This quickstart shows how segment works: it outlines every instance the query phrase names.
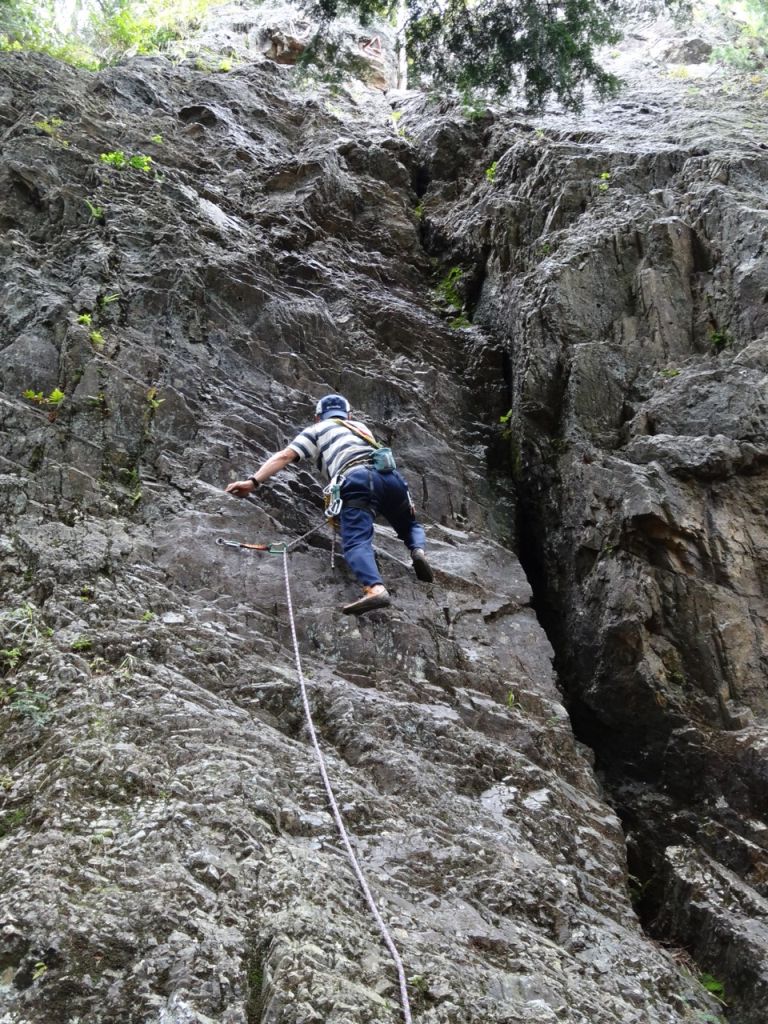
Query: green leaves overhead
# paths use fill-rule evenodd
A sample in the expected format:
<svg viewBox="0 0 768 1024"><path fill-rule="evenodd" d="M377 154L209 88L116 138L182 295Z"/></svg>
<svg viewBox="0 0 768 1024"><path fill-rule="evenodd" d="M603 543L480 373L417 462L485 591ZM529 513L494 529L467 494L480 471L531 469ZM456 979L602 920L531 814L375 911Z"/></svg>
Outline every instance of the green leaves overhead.
<svg viewBox="0 0 768 1024"><path fill-rule="evenodd" d="M128 55L157 52L183 36L202 16L215 0L100 0L88 5L86 17L80 10L80 4L68 9L49 0L33 3L28 0L0 0L0 50L28 50L42 52L74 64L96 70Z"/></svg>
<svg viewBox="0 0 768 1024"><path fill-rule="evenodd" d="M486 0L474 5L463 0L451 0L441 15L431 3L423 4L418 0L418 6L425 8L407 26L408 48L416 70L441 83L454 83L461 89L488 88L502 96L518 86L531 106L538 106L552 93L568 106L578 106L585 85L592 84L604 95L616 88L616 80L599 66L592 52L596 46L620 38L616 27L621 4L615 1L573 0L552 4L534 0Z"/></svg>
<svg viewBox="0 0 768 1024"><path fill-rule="evenodd" d="M401 26L411 72L435 86L451 85L463 91L486 88L501 97L518 87L529 104L537 107L552 94L568 106L579 106L586 85L591 85L602 95L616 90L617 79L602 69L594 55L595 47L620 39L618 25L623 7L622 0L457 0L406 0L402 6L385 0L311 0L311 10L328 20L344 13L355 13L364 24L377 16Z"/></svg>

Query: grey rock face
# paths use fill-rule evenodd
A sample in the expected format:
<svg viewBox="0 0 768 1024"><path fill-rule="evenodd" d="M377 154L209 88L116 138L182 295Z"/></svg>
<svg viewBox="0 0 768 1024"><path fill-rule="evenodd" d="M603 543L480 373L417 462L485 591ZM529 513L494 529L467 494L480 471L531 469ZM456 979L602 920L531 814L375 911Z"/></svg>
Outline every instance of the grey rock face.
<svg viewBox="0 0 768 1024"><path fill-rule="evenodd" d="M397 451L428 529L437 583L418 585L398 542L383 528L376 541L395 609L350 622L335 610L355 589L344 569L329 570L327 536L289 557L299 639L317 728L356 848L407 966L415 1019L436 1024L566 1021L576 1024L679 1024L720 1009L674 959L644 936L630 903L623 833L568 722L552 670L552 650L530 607L531 589L512 550L509 489L488 484L486 453L505 394L498 343L480 331L452 328L434 302L434 279L414 212L419 165L410 144L395 132L382 101L302 95L275 63L246 64L219 76L147 58L90 77L43 58L10 54L0 63L3 288L2 327L2 634L0 999L3 1024L100 1022L347 1024L401 1020L392 967L339 846L304 726L291 655L281 560L217 547L214 539L292 540L318 521L318 486L306 470L287 472L259 493L259 508L226 498L221 491L305 424L317 393L341 389ZM658 478L676 496L688 478L623 454L618 449L589 471L595 506L608 524L666 522L681 551L700 527L659 512ZM489 274L481 305L490 311L492 295L532 326L531 376L514 391L547 416L548 360L542 318L518 304L506 278ZM649 652L637 671L637 705L654 707L643 672L657 653L619 593L619 556L600 561L610 600L602 613L630 649ZM760 461L759 440L722 426L713 442L721 467ZM637 553L631 601L661 602ZM626 669L619 697L607 709L619 733L631 698ZM659 707L657 725L683 748L694 745L682 713L673 733ZM755 735L741 749L744 786L760 760ZM575 217L581 172L576 168L558 217ZM704 578L690 600L719 602L725 584ZM99 155L152 156L151 168L109 166ZM733 596L732 626L753 658L741 603ZM627 480L627 515L621 520L606 489ZM558 493L567 511L584 497L565 473ZM615 389L638 372L616 354ZM520 177L536 165L530 139L521 148ZM690 876L670 860L681 895ZM702 691L702 706L714 709L719 691ZM62 118L53 134L32 123ZM568 621L580 644L588 628Z"/></svg>
<svg viewBox="0 0 768 1024"><path fill-rule="evenodd" d="M427 235L448 263L460 264L475 322L497 339L487 347L506 363L508 451L496 454L516 475L521 551L534 583L580 734L592 745L628 832L630 865L645 887L638 904L652 929L691 950L708 972L724 980L733 1020L757 1024L765 1018L766 945L761 933L768 862L765 817L768 607L765 587L768 430L764 161L768 138L749 98L731 102L715 81L702 90L669 80L648 86L648 66L635 69L633 86L616 104L591 109L568 126L555 114L534 124L506 115L457 131L448 114L410 101L426 120L417 140L432 175L424 196ZM445 172L438 155L446 144L454 150Z"/></svg>

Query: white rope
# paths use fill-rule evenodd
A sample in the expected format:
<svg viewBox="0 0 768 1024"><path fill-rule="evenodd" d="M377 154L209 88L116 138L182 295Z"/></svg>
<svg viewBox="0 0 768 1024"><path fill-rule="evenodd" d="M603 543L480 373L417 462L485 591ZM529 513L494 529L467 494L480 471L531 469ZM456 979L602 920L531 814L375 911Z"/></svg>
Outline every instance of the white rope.
<svg viewBox="0 0 768 1024"><path fill-rule="evenodd" d="M319 745L313 722L301 663L289 582L288 553L286 549L283 553L283 562L286 597L296 666L307 724L325 788L339 834L346 850L348 858L397 970L400 990L400 996L405 1024L412 1024L412 1019L404 969L401 957L377 906L373 895L354 852L330 782L323 755Z"/></svg>

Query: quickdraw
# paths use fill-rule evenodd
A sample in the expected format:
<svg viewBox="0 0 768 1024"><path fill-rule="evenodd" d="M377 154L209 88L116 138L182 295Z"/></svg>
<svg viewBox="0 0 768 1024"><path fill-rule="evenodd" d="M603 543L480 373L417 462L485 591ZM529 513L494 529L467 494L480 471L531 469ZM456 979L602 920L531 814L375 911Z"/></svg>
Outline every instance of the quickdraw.
<svg viewBox="0 0 768 1024"><path fill-rule="evenodd" d="M274 542L270 544L256 543L250 543L227 540L221 537L216 538L215 544L222 546L238 549L243 549L278 555L289 553L307 539L325 527L327 522L323 521L289 543L285 542ZM335 531L333 537L333 547L335 552Z"/></svg>
<svg viewBox="0 0 768 1024"><path fill-rule="evenodd" d="M288 549L286 543L258 544L232 541L219 537L215 542L217 545L239 549L244 549L264 552L279 555Z"/></svg>

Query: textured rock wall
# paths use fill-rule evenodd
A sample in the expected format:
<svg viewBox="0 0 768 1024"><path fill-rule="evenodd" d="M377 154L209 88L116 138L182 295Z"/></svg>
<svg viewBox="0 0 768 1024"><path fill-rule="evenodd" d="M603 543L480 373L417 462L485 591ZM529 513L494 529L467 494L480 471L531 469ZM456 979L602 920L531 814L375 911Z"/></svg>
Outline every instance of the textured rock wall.
<svg viewBox="0 0 768 1024"><path fill-rule="evenodd" d="M565 122L561 115L528 122L509 115L468 124L412 101L414 125L429 177L423 201L426 236L433 249L461 268L464 293L489 336L509 386L509 446L503 455L517 480L521 553L534 582L580 736L590 742L628 832L631 867L642 883L638 904L654 931L684 945L717 977L723 977L734 1020L764 1021L768 984L768 825L766 821L768 619L765 510L768 499L768 273L764 257L768 225L765 197L766 134L758 93L745 82L740 100L727 80L664 79L640 50L629 63L630 87L619 101Z"/></svg>
<svg viewBox="0 0 768 1024"><path fill-rule="evenodd" d="M291 574L311 702L344 815L405 961L416 1020L437 1023L566 1021L570 1024L666 1024L719 1019L721 1010L687 971L644 935L629 901L624 835L565 716L551 666L552 649L531 608L531 589L510 546L512 498L502 482L489 486L486 459L494 422L507 403L499 338L451 326L433 296L435 276L422 242L436 243L414 211L428 174L454 200L462 144L482 145L482 127L440 115L461 137L439 160L426 145L436 116L425 114L422 150L397 133L381 99L301 94L277 65L257 59L219 75L147 58L90 77L40 57L4 55L0 67L2 308L2 612L0 1002L3 1024L357 1022L400 1020L393 970L340 851L304 727L291 657L280 559L240 555L214 545L216 537L289 540L318 522L318 487L306 470L286 472L260 494L260 508L225 499L220 488L284 442L306 419L318 392L340 388L397 450L428 528L437 583L419 586L389 531L376 536L395 610L348 622L335 609L355 588L343 568L329 569L327 536L291 556ZM669 852L671 888L695 928L699 871L727 869ZM493 309L492 287L514 312L515 278L487 274L482 308ZM109 167L100 153L152 156L151 169ZM758 762L746 743L741 749L745 778ZM515 223L503 201L489 224ZM495 138L516 141L515 126L499 125ZM550 386L532 356L530 380ZM721 896L738 925L738 900Z"/></svg>

